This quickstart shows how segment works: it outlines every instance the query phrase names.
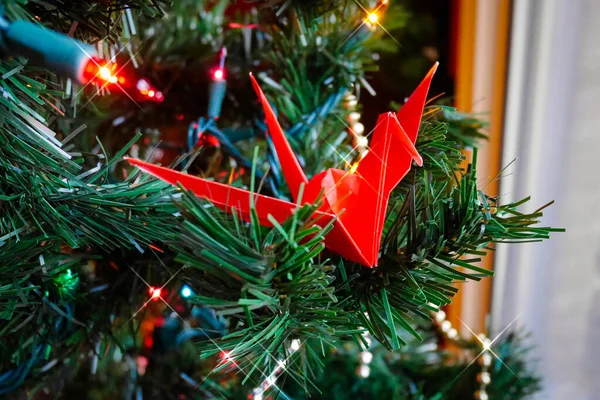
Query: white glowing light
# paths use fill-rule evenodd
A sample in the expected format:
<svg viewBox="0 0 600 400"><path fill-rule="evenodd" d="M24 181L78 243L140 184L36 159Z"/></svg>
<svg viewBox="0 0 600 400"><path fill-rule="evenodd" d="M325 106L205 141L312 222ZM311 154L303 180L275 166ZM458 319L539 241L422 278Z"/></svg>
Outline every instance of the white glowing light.
<svg viewBox="0 0 600 400"><path fill-rule="evenodd" d="M484 384L487 385L491 383L491 378L490 373L486 372L482 372L479 376L479 380Z"/></svg>
<svg viewBox="0 0 600 400"><path fill-rule="evenodd" d="M351 122L357 122L360 120L361 116L361 114L357 112L351 112L348 116L348 120Z"/></svg>
<svg viewBox="0 0 600 400"><path fill-rule="evenodd" d="M452 328L452 325L450 321L446 320L445 320L441 323L441 327L442 331L447 332Z"/></svg>
<svg viewBox="0 0 600 400"><path fill-rule="evenodd" d="M369 13L367 17L367 21L373 24L377 23L379 18L377 14L374 12L370 13Z"/></svg>
<svg viewBox="0 0 600 400"><path fill-rule="evenodd" d="M368 138L363 136L357 138L357 145L360 147L367 147L368 145Z"/></svg>
<svg viewBox="0 0 600 400"><path fill-rule="evenodd" d="M365 378L369 377L370 373L370 368L366 365L361 365L358 369L358 373L361 377Z"/></svg>
<svg viewBox="0 0 600 400"><path fill-rule="evenodd" d="M354 133L358 135L362 135L364 133L365 129L364 125L362 123L358 122L352 125L352 129Z"/></svg>
<svg viewBox="0 0 600 400"><path fill-rule="evenodd" d="M287 365L287 361L285 360L278 360L277 363L280 369L285 369L286 365Z"/></svg>
<svg viewBox="0 0 600 400"><path fill-rule="evenodd" d="M295 339L293 340L292 340L290 345L290 349L295 352L295 351L299 350L299 349L301 345L300 340L296 339Z"/></svg>
<svg viewBox="0 0 600 400"><path fill-rule="evenodd" d="M139 79L136 85L136 88L140 91L148 91L150 88L150 86L148 82L144 79Z"/></svg>
<svg viewBox="0 0 600 400"><path fill-rule="evenodd" d="M371 363L371 362L373 358L373 354L370 352L366 351L360 353L360 358L362 363L367 364Z"/></svg>
<svg viewBox="0 0 600 400"><path fill-rule="evenodd" d="M480 390L475 393L475 398L479 400L488 400L489 398L488 394L484 391Z"/></svg>
<svg viewBox="0 0 600 400"><path fill-rule="evenodd" d="M273 375L272 375L267 378L267 387L269 387L273 386L276 382L277 378Z"/></svg>
<svg viewBox="0 0 600 400"><path fill-rule="evenodd" d="M435 318L437 322L441 322L445 320L446 318L446 313L444 311L440 311L436 314Z"/></svg>
<svg viewBox="0 0 600 400"><path fill-rule="evenodd" d="M482 357L482 364L485 366L490 366L492 362L492 356L490 353L486 352L487 353L482 354L481 359Z"/></svg>
<svg viewBox="0 0 600 400"><path fill-rule="evenodd" d="M487 339L484 339L482 343L483 347L483 350L486 351L490 350L491 347L491 343L490 339L486 338Z"/></svg>

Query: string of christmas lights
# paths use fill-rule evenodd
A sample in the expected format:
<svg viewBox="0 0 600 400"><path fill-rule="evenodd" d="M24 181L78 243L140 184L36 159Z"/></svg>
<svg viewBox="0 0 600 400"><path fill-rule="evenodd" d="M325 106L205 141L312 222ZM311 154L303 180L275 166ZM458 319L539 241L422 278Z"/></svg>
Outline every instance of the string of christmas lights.
<svg viewBox="0 0 600 400"><path fill-rule="evenodd" d="M491 374L488 372L492 362L492 356L489 351L491 345L491 341L483 332L476 336L482 344L482 352L477 361L481 367L481 371L477 375L477 379L480 385L479 389L475 392L474 397L475 400L488 400L487 387L491 382ZM451 322L447 319L447 315L442 309L433 315L436 323L448 339L452 341L464 341L465 339L461 338L457 330L453 327Z"/></svg>
<svg viewBox="0 0 600 400"><path fill-rule="evenodd" d="M117 57L113 53L110 57L101 57L104 47L101 40L98 44L98 51L92 46L79 41L67 35L50 30L33 22L21 20L10 22L0 15L0 51L5 54L16 55L28 58L34 64L45 67L59 75L74 81L82 85L94 84L100 87L99 91L118 88L136 101L151 101L161 103L164 99L163 93L155 88L147 79L138 77L132 70L124 65L120 67L113 60ZM131 18L125 18L123 23L132 23ZM114 53L113 49L109 47L108 51ZM124 49L120 49L116 54L120 53ZM132 30L130 26L126 29Z"/></svg>
<svg viewBox="0 0 600 400"><path fill-rule="evenodd" d="M361 114L356 109L358 101L355 95L351 93L347 93L344 99L346 103L346 107L352 111L348 114L347 119L349 126L349 132L352 136L352 145L359 155L359 160L363 158L368 152L368 146L369 142L367 137L364 135L365 131L364 125L360 122Z"/></svg>
<svg viewBox="0 0 600 400"><path fill-rule="evenodd" d="M362 336L363 336L364 340L366 343L366 349L359 353L359 359L360 363L356 371L357 375L363 378L369 378L371 371L370 366L369 366L373 359L373 355L368 349L372 341L371 336L368 332L364 332Z"/></svg>
<svg viewBox="0 0 600 400"><path fill-rule="evenodd" d="M277 380L285 370L287 363L287 359L277 360L277 366L263 381L260 385L253 389L252 393L248 396L253 400L263 400L265 392L275 385ZM289 358L302 347L301 342L297 339L292 339L287 347Z"/></svg>

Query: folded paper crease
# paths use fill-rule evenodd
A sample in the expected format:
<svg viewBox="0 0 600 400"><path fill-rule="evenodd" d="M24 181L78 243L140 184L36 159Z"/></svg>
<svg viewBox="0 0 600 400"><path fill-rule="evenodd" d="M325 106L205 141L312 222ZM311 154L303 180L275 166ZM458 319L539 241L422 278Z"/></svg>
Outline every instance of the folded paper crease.
<svg viewBox="0 0 600 400"><path fill-rule="evenodd" d="M390 193L408 173L413 162L422 167L423 161L416 149L415 144L430 84L437 67L437 62L397 113L386 112L380 115L373 133L368 153L353 172L336 169L322 171L308 180L284 133L267 99L254 77L250 75L251 81L264 109L268 132L280 161L282 171L294 200L298 200L302 185L305 185L302 204L321 202L315 220L311 222L323 227L335 218L334 226L324 239L326 247L347 259L369 267L377 266L381 239ZM129 162L155 177L174 185L178 183L198 196L207 199L226 212L232 212L233 207L245 221L250 221L250 196L254 196L256 212L261 225L270 226L269 215L279 222L283 222L297 210L298 204L255 193L148 163L137 159L127 158Z"/></svg>

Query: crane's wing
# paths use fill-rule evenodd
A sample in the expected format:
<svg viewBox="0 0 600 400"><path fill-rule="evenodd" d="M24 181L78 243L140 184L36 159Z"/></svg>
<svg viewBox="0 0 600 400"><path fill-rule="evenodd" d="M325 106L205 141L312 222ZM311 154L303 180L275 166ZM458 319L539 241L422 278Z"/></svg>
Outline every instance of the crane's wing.
<svg viewBox="0 0 600 400"><path fill-rule="evenodd" d="M205 179L163 167L151 164L140 160L127 157L128 162L146 172L172 185L179 183L183 187L198 196L207 199L216 206L229 213L233 212L233 207L245 222L250 222L250 199L252 195L260 224L264 226L273 226L267 217L270 213L280 224L291 216L298 208L297 204L267 196L254 193L238 188ZM336 217L332 214L316 211L314 223L320 226L324 226Z"/></svg>
<svg viewBox="0 0 600 400"><path fill-rule="evenodd" d="M276 116L263 92L252 74L249 74L254 88L262 104L264 110L269 133L272 140L286 180L289 188L294 200L298 199L301 183L307 184L308 180L286 137L284 132L277 120Z"/></svg>
<svg viewBox="0 0 600 400"><path fill-rule="evenodd" d="M439 64L437 61L429 71L426 76L397 113L398 120L413 144L414 142L415 144L423 112L431 82Z"/></svg>

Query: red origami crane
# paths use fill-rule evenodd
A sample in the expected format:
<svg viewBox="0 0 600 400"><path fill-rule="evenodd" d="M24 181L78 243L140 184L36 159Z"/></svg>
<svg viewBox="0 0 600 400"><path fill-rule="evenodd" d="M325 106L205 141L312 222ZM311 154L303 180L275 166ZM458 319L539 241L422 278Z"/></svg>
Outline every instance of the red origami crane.
<svg viewBox="0 0 600 400"><path fill-rule="evenodd" d="M305 175L286 138L264 94L252 75L251 80L263 106L269 131L293 198L297 202L303 184L305 187L301 201L312 204L321 199L322 204L315 214L312 224L324 226L335 218L334 227L325 238L326 247L348 259L369 267L376 266L378 262L381 237L390 193L409 171L413 160L421 167L422 159L414 146L432 77L437 67L437 62L397 114L389 112L380 115L370 144L370 150L357 166L349 171L329 169L316 175L309 181ZM298 209L298 204L266 196L151 164L136 159L126 158L130 163L162 180L172 184L180 183L183 187L208 200L225 211L239 213L242 219L250 221L251 195L261 225L272 226L269 216L282 223Z"/></svg>

